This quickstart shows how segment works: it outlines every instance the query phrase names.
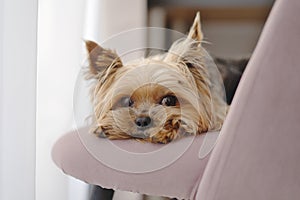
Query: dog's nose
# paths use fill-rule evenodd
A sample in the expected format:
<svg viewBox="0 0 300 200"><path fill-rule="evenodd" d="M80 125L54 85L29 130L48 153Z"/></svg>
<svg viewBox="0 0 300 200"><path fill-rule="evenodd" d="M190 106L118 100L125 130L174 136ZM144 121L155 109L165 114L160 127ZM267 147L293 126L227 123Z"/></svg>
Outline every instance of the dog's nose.
<svg viewBox="0 0 300 200"><path fill-rule="evenodd" d="M136 118L135 123L139 128L144 128L148 127L151 123L151 121L152 121L150 117L146 116L148 117L140 117Z"/></svg>

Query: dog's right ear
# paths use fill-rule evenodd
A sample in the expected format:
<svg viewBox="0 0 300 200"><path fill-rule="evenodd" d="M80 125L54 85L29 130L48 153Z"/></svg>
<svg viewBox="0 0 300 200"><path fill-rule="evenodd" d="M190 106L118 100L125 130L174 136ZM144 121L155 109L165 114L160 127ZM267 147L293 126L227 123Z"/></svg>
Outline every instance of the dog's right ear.
<svg viewBox="0 0 300 200"><path fill-rule="evenodd" d="M118 68L122 67L122 62L118 55L113 51L109 49L105 49L100 46L96 43L92 41L85 41L86 47L88 52L89 68L88 74L88 78L95 78L99 79L99 78L104 76L108 76L115 72Z"/></svg>

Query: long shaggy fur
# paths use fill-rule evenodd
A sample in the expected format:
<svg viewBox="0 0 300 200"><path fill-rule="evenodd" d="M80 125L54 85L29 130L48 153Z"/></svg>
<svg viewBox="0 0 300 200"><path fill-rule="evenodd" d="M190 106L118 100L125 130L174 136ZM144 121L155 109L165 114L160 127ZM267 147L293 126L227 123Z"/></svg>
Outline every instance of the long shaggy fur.
<svg viewBox="0 0 300 200"><path fill-rule="evenodd" d="M132 61L124 65L121 60L115 52L103 48L91 41L86 42L89 55L90 64L87 77L94 80L94 85L91 92L94 109L95 123L94 127L92 131L99 136L111 139L127 139L134 138L145 141L156 143L167 143L184 135L197 134L213 130L220 130L227 112L227 105L224 99L224 95L220 77L206 52L201 45L202 37L199 14L198 14L187 38L181 39L174 43L167 53L138 60ZM135 120L141 116L146 116L151 118L151 124L146 128L137 126ZM171 95L176 97L176 104L169 106L162 103L162 99ZM127 98L133 103L124 105L122 102Z"/></svg>

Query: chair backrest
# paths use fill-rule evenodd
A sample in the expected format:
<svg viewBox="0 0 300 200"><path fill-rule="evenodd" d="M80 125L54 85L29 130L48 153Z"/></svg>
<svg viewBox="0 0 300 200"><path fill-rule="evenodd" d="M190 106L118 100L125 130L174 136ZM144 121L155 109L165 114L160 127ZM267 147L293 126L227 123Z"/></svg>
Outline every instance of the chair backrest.
<svg viewBox="0 0 300 200"><path fill-rule="evenodd" d="M196 199L211 200L221 199L226 200L277 200L288 199L300 199L300 70L300 0L280 0L275 3L257 46L240 83L230 111L220 135L219 140L212 154L197 192Z"/></svg>

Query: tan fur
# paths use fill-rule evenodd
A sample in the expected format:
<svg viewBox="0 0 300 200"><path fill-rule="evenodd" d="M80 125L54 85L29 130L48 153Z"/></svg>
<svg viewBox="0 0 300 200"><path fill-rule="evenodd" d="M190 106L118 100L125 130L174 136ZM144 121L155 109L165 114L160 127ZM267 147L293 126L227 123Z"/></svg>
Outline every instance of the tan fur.
<svg viewBox="0 0 300 200"><path fill-rule="evenodd" d="M200 20L199 14L197 14L193 25L186 39L182 39L175 42L166 54L133 61L124 65L115 52L103 48L91 41L86 42L90 63L87 77L95 80L95 84L92 90L92 99L94 107L95 123L93 132L99 136L107 137L110 139L126 139L135 138L139 140L157 143L166 143L185 135L202 133L211 130L219 130L223 123L227 110L227 105L223 99L222 86L218 76L216 76L212 66L207 61L207 56L201 45L203 35L201 31ZM152 119L151 126L142 130L134 123L135 119L141 116L148 116ZM174 106L161 105L161 100L168 95L172 95L177 97L178 101ZM126 97L130 97L131 101L134 102L132 106L120 106L121 99Z"/></svg>

